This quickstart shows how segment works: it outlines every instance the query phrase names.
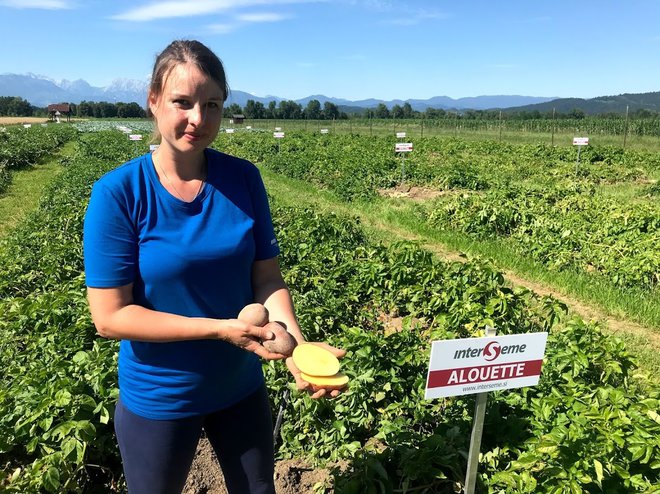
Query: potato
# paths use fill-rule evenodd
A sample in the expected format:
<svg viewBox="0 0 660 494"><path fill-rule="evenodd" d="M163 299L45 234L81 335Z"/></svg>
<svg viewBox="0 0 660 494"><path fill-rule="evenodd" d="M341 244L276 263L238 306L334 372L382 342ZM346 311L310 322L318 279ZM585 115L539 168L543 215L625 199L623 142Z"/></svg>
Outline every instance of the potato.
<svg viewBox="0 0 660 494"><path fill-rule="evenodd" d="M312 385L313 392L322 389L326 389L330 390L335 389L341 389L345 387L349 380L348 376L344 373L340 372L332 376L312 376L301 372L301 378Z"/></svg>
<svg viewBox="0 0 660 494"><path fill-rule="evenodd" d="M271 340L265 340L261 343L268 351L281 354L290 357L297 345L297 342L293 336L280 324L276 322L270 322L263 327L273 332L275 338Z"/></svg>
<svg viewBox="0 0 660 494"><path fill-rule="evenodd" d="M269 319L269 314L267 309L264 305L257 303L253 303L246 306L242 309L238 315L238 319L246 322L253 325L263 327L268 323Z"/></svg>
<svg viewBox="0 0 660 494"><path fill-rule="evenodd" d="M308 343L302 343L293 350L293 361L300 371L311 376L333 376L339 372L339 362L337 358L334 354L322 347Z"/></svg>

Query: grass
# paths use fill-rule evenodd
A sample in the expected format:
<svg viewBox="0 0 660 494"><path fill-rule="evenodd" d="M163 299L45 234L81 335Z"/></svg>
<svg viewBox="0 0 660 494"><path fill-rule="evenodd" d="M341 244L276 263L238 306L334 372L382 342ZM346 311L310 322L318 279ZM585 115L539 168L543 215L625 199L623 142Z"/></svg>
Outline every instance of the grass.
<svg viewBox="0 0 660 494"><path fill-rule="evenodd" d="M0 195L0 238L4 238L25 216L37 206L44 188L61 170L60 160L63 155L71 154L75 148L75 142L69 142L64 145L56 155L49 157L42 162L36 165L12 171L12 182L4 194Z"/></svg>
<svg viewBox="0 0 660 494"><path fill-rule="evenodd" d="M639 290L623 290L602 279L584 273L561 271L552 271L521 256L503 241L476 241L470 237L454 232L444 232L431 229L418 219L414 211L417 206L409 200L380 198L366 203L344 203L330 192L311 188L307 183L275 174L262 167L262 173L269 192L281 203L300 206L304 205L324 211L330 211L349 216L357 216L371 237L386 243L395 240L407 239L419 241L425 248L434 251L442 257L454 257L461 253L489 259L501 270L511 273L534 285L538 285L558 294L562 300L567 299L582 306L595 307L594 316L604 315L638 323L642 329L633 329L634 324L622 324L604 329L625 339L628 348L636 355L644 369L653 372L660 372L660 352L653 340L658 341L660 326L660 294Z"/></svg>

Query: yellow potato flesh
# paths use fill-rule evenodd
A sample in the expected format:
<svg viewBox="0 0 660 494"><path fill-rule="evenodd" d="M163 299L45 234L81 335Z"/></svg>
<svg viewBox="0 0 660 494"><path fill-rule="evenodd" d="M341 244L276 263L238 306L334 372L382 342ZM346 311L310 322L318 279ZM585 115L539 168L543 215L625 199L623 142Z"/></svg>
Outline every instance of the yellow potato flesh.
<svg viewBox="0 0 660 494"><path fill-rule="evenodd" d="M332 389L339 389L344 387L348 383L349 379L347 375L341 372L339 372L332 376L314 376L301 372L301 377L302 379L319 388Z"/></svg>
<svg viewBox="0 0 660 494"><path fill-rule="evenodd" d="M310 376L333 376L339 372L339 360L329 351L316 345L303 343L297 346L293 351L293 361L300 371Z"/></svg>

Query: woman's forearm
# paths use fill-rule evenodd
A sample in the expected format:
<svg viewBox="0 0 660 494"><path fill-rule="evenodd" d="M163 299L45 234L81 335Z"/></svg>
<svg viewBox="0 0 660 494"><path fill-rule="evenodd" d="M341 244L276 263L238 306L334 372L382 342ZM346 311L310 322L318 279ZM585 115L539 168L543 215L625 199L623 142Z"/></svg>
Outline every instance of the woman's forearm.
<svg viewBox="0 0 660 494"><path fill-rule="evenodd" d="M223 332L229 330L230 320L221 320L206 318L187 317L153 310L134 304L130 304L109 313L93 318L99 335L113 339L128 339L138 341L163 342L203 339L221 339Z"/></svg>

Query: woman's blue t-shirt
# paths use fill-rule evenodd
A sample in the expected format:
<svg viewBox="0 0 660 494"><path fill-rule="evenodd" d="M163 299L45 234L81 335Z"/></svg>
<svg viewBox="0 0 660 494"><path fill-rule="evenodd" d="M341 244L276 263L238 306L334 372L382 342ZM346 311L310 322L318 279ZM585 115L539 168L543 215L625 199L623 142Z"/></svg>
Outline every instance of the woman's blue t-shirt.
<svg viewBox="0 0 660 494"><path fill-rule="evenodd" d="M150 154L138 157L101 177L94 185L84 223L84 255L87 286L97 288L118 287L133 283L134 302L150 309L192 317L235 318L244 306L254 301L251 280L253 261L273 258L279 254L266 194L258 169L250 162L207 148L207 180L200 194L189 204L171 195L160 183ZM205 340L159 343L121 340L119 356L119 382L121 398L127 408L139 415L155 419L172 419L207 413L232 405L256 390L263 382L260 359L255 355L223 341Z"/></svg>

